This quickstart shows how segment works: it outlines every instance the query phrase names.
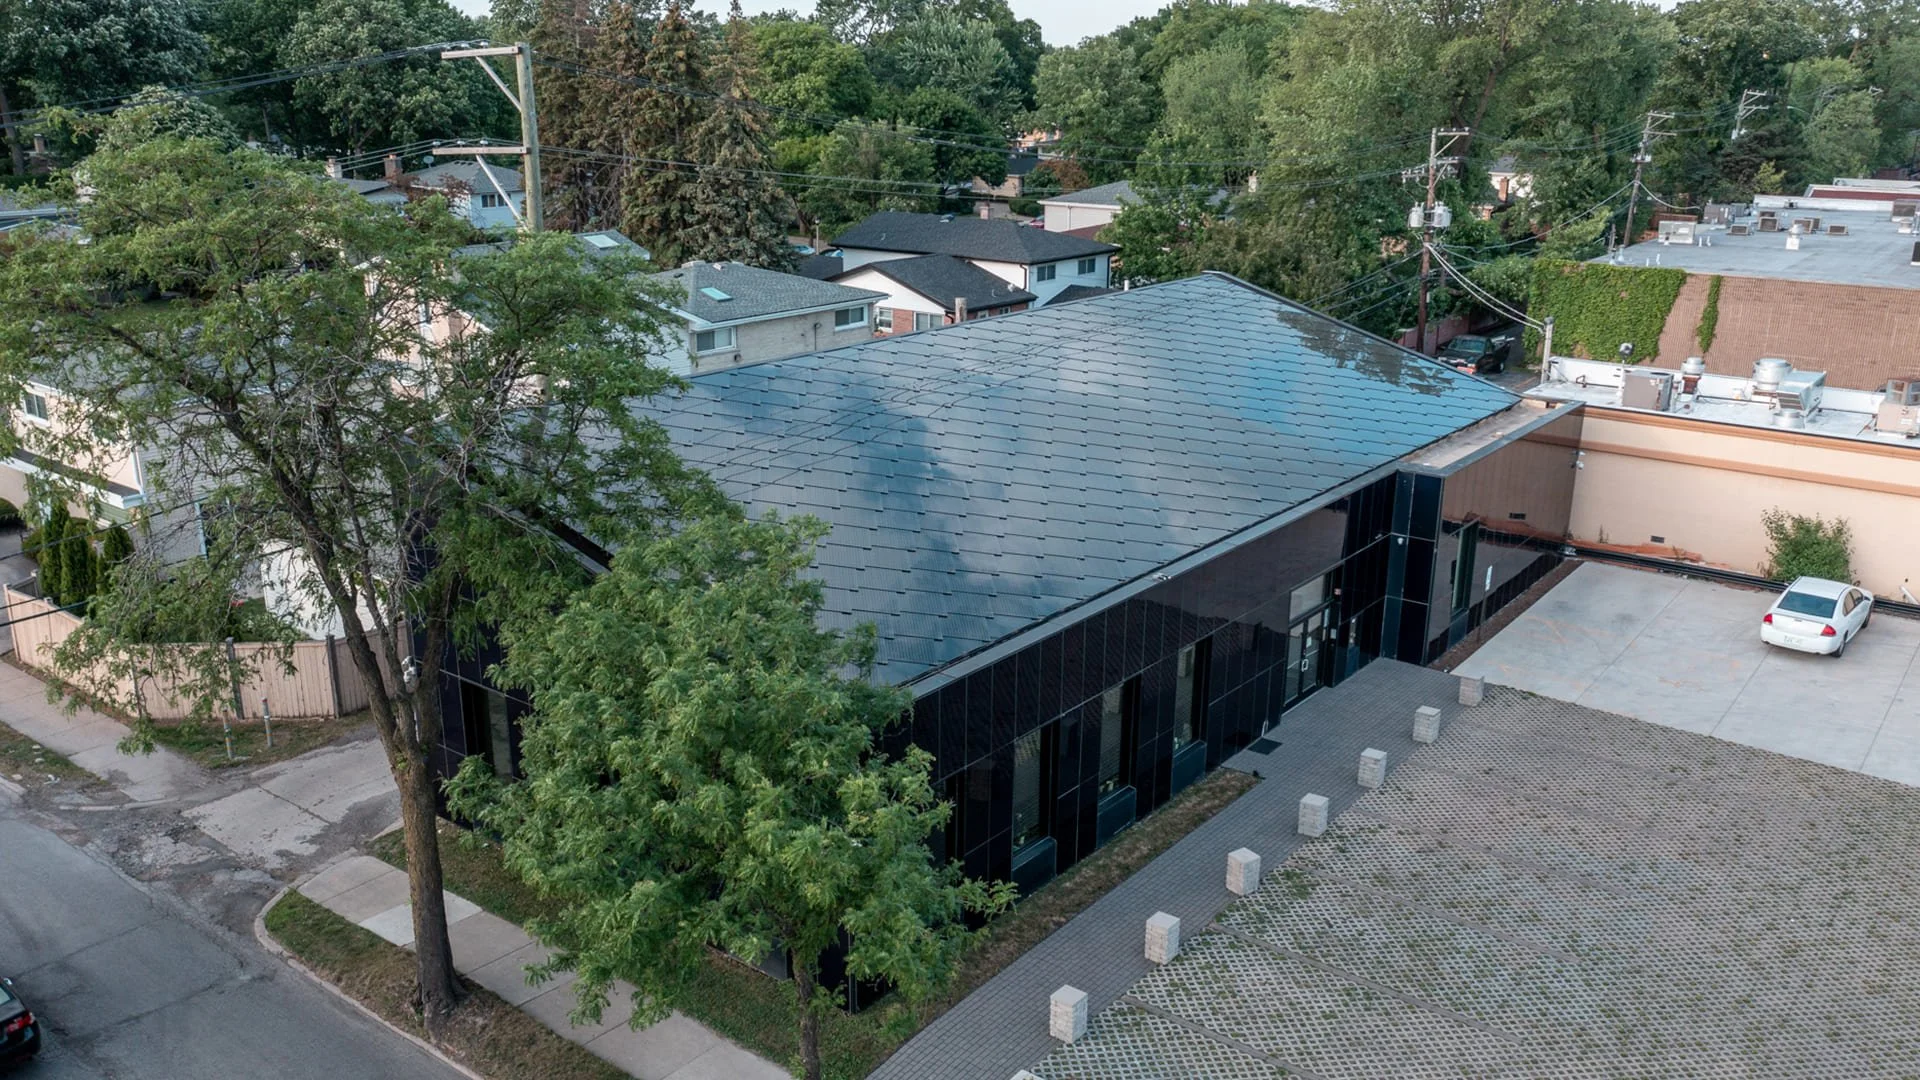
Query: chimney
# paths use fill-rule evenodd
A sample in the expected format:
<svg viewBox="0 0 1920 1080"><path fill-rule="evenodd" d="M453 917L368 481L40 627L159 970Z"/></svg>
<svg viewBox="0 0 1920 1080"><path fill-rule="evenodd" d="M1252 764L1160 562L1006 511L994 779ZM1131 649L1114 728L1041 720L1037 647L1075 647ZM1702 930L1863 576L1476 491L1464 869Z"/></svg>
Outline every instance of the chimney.
<svg viewBox="0 0 1920 1080"><path fill-rule="evenodd" d="M326 176L337 180L345 178L337 157L330 157L326 158Z"/></svg>
<svg viewBox="0 0 1920 1080"><path fill-rule="evenodd" d="M384 177L390 182L398 181L402 173L400 156L396 154L387 154L384 159Z"/></svg>
<svg viewBox="0 0 1920 1080"><path fill-rule="evenodd" d="M967 300L963 297L958 297L955 301L955 320L956 324L966 322L968 315L968 309Z"/></svg>

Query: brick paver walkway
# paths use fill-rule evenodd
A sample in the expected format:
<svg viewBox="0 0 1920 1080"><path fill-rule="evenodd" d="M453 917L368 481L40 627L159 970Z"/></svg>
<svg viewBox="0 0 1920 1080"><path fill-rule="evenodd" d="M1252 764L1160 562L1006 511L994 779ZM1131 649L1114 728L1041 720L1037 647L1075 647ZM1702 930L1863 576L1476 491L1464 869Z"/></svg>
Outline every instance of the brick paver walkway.
<svg viewBox="0 0 1920 1080"><path fill-rule="evenodd" d="M1160 910L1179 916L1189 935L1208 924L1233 898L1225 889L1226 853L1242 847L1253 848L1270 868L1285 860L1302 842L1295 832L1299 797L1313 791L1328 797L1336 814L1363 794L1356 780L1360 753L1371 746L1389 752L1391 764L1402 760L1416 745L1410 740L1414 707L1435 704L1449 718L1456 710L1456 680L1445 674L1389 661L1378 661L1340 685L1320 692L1289 714L1270 736L1283 744L1266 756L1246 750L1227 764L1262 775L1259 784L1052 935L908 1042L873 1074L874 1080L1003 1080L1049 1053L1046 1013L1050 993L1065 983L1086 991L1096 1015L1151 970L1143 955L1144 921Z"/></svg>
<svg viewBox="0 0 1920 1080"><path fill-rule="evenodd" d="M1031 1060L1044 1078L1247 1080L1285 1075L1332 1080L1599 1080L1616 1077L1816 1077L1839 1080L1920 1076L1919 922L1912 901L1920 882L1920 789L1499 687L1479 706L1457 712L1440 741L1400 759L1381 789L1353 802L1324 837L1302 844L1257 893L1226 908L1170 964L1148 973L1094 1020L1088 1037Z"/></svg>
<svg viewBox="0 0 1920 1080"><path fill-rule="evenodd" d="M651 1027L630 1029L631 987L617 983L599 1024L580 1028L567 1019L576 1002L570 972L543 983L529 986L524 969L551 955L515 924L484 911L462 897L446 893L449 933L456 968L470 979L543 1022L553 1030L641 1080L786 1080L787 1071L740 1047L678 1012ZM410 948L413 940L407 880L403 872L374 857L361 855L334 864L299 886L301 894L397 945Z"/></svg>

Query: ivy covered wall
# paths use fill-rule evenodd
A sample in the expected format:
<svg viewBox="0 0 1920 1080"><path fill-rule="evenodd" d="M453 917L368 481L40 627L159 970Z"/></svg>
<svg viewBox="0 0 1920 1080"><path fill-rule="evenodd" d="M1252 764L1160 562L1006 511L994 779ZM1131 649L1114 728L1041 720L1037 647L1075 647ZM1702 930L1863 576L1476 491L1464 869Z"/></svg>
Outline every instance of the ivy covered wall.
<svg viewBox="0 0 1920 1080"><path fill-rule="evenodd" d="M1681 270L1548 260L1538 260L1533 270L1528 313L1537 320L1551 315L1555 321L1554 350L1558 355L1600 359L1617 359L1621 342L1634 344L1633 363L1652 362L1659 354L1659 338L1687 275ZM1539 344L1537 331L1528 332L1528 353L1537 353Z"/></svg>

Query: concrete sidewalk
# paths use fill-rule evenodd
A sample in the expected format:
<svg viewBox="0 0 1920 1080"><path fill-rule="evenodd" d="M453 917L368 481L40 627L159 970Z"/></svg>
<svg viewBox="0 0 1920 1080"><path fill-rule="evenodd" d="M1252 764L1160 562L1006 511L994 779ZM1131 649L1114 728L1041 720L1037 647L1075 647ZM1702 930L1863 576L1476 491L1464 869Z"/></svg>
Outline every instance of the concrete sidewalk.
<svg viewBox="0 0 1920 1080"><path fill-rule="evenodd" d="M246 787L184 810L187 817L220 844L274 872L323 855L326 836L338 827L356 843L399 816L399 797L379 739L364 737L315 749L292 759L256 768L248 775Z"/></svg>
<svg viewBox="0 0 1920 1080"><path fill-rule="evenodd" d="M562 973L544 984L528 985L524 968L551 955L519 927L454 894L445 893L454 966L468 978L542 1021L551 1029L641 1080L786 1080L789 1072L721 1037L703 1025L677 1012L659 1023L636 1031L629 1028L632 987L617 982L598 1026L576 1027L567 1019L575 1004L572 973ZM413 942L407 876L401 871L376 858L360 854L331 865L298 887L304 896L394 944L409 948Z"/></svg>
<svg viewBox="0 0 1920 1080"><path fill-rule="evenodd" d="M116 745L130 733L124 724L82 706L69 715L61 706L48 703L45 683L10 663L0 663L0 721L23 735L59 753L77 765L107 780L136 802L158 802L182 797L205 787L209 776L199 765L160 746L148 755L123 754Z"/></svg>

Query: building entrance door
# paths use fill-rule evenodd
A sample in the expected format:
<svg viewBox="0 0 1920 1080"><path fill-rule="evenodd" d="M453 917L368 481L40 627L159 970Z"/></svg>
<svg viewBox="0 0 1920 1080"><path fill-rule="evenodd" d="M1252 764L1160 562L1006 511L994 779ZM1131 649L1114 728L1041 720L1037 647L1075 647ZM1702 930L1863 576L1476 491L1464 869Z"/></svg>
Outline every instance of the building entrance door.
<svg viewBox="0 0 1920 1080"><path fill-rule="evenodd" d="M1332 605L1328 604L1291 622L1288 636L1288 660L1283 708L1289 708L1328 682L1328 667L1332 652L1330 646L1333 630L1337 623Z"/></svg>

